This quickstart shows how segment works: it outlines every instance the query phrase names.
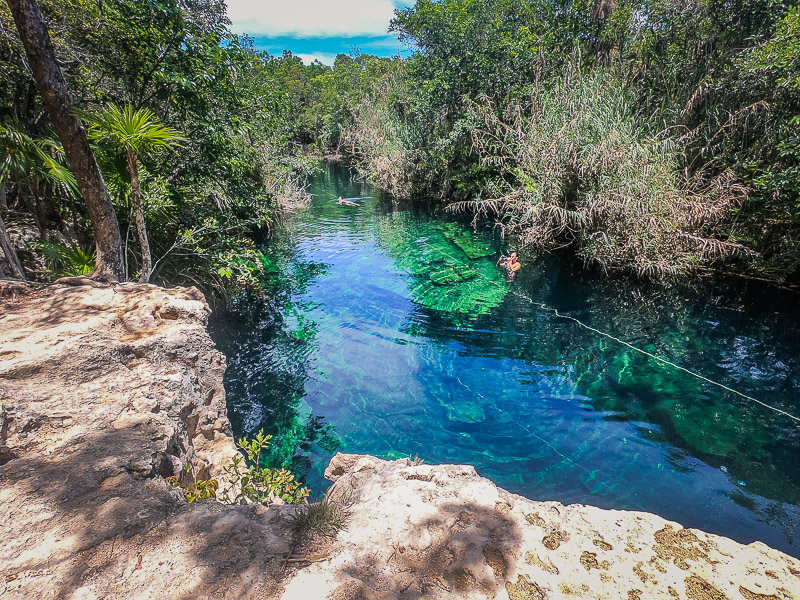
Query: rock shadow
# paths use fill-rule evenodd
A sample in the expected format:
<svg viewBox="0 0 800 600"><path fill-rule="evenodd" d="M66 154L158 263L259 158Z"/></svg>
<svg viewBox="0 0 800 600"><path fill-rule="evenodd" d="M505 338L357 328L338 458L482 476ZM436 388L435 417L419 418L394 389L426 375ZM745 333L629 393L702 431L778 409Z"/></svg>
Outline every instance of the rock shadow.
<svg viewBox="0 0 800 600"><path fill-rule="evenodd" d="M358 599L357 587L390 591L400 598L410 600L429 597L434 593L444 597L448 595L475 593L493 597L504 587L521 551L522 533L518 525L506 513L506 505L500 503L494 508L468 501L441 504L435 513L414 525L413 539L406 535L405 542L390 541L392 552L384 562L376 557L361 564L345 568L344 573L355 581L349 584Z"/></svg>
<svg viewBox="0 0 800 600"><path fill-rule="evenodd" d="M290 545L289 507L231 507L212 500L186 505L180 489L170 487L164 480L174 470L168 452L152 451L153 441L147 425L140 422L128 427L77 436L57 449L43 452L30 451L0 466L0 511L4 525L4 541L0 550L0 562L5 580L0 586L0 591L17 598L68 597L86 587L98 597L132 597L203 598L227 587L226 597L247 597L253 586L265 585L273 568L277 572ZM59 437L58 429L45 422L35 433ZM176 454L185 451L174 447Z"/></svg>

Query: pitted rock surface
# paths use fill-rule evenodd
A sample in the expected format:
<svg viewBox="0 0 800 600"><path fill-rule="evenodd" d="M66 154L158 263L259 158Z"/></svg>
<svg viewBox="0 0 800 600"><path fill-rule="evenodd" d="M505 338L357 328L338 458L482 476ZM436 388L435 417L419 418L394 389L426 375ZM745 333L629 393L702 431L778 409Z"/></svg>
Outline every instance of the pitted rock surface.
<svg viewBox="0 0 800 600"><path fill-rule="evenodd" d="M169 487L163 477L184 474L188 464L199 478L218 477L235 452L222 387L225 363L205 331L208 305L194 288L166 290L151 286L121 285L114 287L56 287L9 305L0 314L0 514L3 538L0 547L0 599L171 599L208 598L312 600L476 599L535 600L571 598L721 600L800 600L800 562L758 542L745 546L722 537L687 529L651 514L527 500L496 487L468 465L417 465L408 460L388 462L367 456L338 454L325 473L334 483L330 496L350 505L350 521L321 554L304 554L290 520L296 507L255 505L232 507L210 500L187 505L180 490Z"/></svg>
<svg viewBox="0 0 800 600"><path fill-rule="evenodd" d="M283 600L303 600L309 598L372 598L390 600L403 598L528 600L573 598L596 599L652 598L696 600L749 600L753 598L800 600L800 562L759 542L745 546L726 538L684 528L652 514L530 500L508 493L475 473L474 467L457 465L413 465L409 460L385 461L366 456L337 454L325 474L336 481L330 494L352 500L350 524L336 538L337 553L328 560L301 569L287 585Z"/></svg>

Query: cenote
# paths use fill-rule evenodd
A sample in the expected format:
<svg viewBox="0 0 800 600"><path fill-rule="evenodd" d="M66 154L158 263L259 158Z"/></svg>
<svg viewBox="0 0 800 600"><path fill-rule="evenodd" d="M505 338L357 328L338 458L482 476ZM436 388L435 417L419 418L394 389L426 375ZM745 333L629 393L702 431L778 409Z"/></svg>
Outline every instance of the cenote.
<svg viewBox="0 0 800 600"><path fill-rule="evenodd" d="M282 227L264 247L270 258L263 267L268 299L243 301L226 313L218 311L211 324L216 343L228 358L226 385L230 415L237 437L263 429L273 435L271 464L292 466L319 495L327 485L320 475L334 451L366 453L385 458L418 457L430 463L468 463L500 486L529 498L650 512L746 543L758 540L800 557L800 427L786 416L635 351L586 327L602 331L789 413L800 415L800 341L797 335L797 296L716 284L695 288L657 288L603 278L549 255L527 261L515 281L507 282L494 262L507 245L492 235L472 232L468 225L400 206L371 186L354 182L346 169L328 165L308 186L315 200ZM336 197L356 198L357 207L337 205ZM578 321L557 317L542 304Z"/></svg>

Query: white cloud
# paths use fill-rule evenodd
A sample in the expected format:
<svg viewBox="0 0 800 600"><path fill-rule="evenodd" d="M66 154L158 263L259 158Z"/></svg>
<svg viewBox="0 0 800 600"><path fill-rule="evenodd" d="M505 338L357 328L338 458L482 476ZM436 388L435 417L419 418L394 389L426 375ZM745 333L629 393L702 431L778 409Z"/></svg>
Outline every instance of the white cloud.
<svg viewBox="0 0 800 600"><path fill-rule="evenodd" d="M235 32L272 37L288 36L293 37L347 37L369 35L375 36L386 34L395 6L406 4L395 0L325 0L227 0L228 12Z"/></svg>
<svg viewBox="0 0 800 600"><path fill-rule="evenodd" d="M327 66L332 66L334 63L337 55L333 53L315 52L313 53L297 53L293 55L298 57L302 60L304 64L309 65L316 60Z"/></svg>

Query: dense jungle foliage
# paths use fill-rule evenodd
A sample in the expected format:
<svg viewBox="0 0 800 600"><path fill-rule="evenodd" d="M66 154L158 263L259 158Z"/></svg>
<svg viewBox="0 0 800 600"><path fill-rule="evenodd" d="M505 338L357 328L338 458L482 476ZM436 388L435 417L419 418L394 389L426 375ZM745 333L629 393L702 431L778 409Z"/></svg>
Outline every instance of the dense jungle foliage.
<svg viewBox="0 0 800 600"><path fill-rule="evenodd" d="M253 240L269 231L284 210L303 202L302 182L318 154L343 154L361 173L397 196L433 198L498 228L527 250L567 249L603 271L629 273L651 280L726 270L792 285L800 276L800 7L775 0L642 0L418 0L412 7L397 11L390 28L412 51L407 59L340 54L332 67L305 64L289 53L275 57L256 51L251 41L231 34L223 0L39 0L82 119L92 124L94 148L113 198L124 241L127 277L174 283L197 283L209 290L256 283L263 259ZM4 274L36 278L91 272L93 261L87 215L34 85L10 12L0 9L0 117L0 212L19 251L3 263ZM170 141L153 144L131 129L120 139L104 113L149 115L140 125L172 132ZM146 228L150 246L136 241ZM137 228L139 205L145 222Z"/></svg>
<svg viewBox="0 0 800 600"><path fill-rule="evenodd" d="M282 211L304 200L303 179L314 163L299 146L294 124L299 93L291 88L291 74L305 70L300 60L291 56L271 57L254 49L250 41L231 34L223 0L43 0L39 1L77 109L88 126L95 153L114 202L124 242L127 278L139 278L145 258L136 235L133 192L140 192L152 260L152 281L200 285L207 290L223 291L233 285L254 285L262 258L252 239L275 225ZM35 85L15 26L6 4L0 4L0 136L0 215L5 221L28 279L87 274L93 269L93 242L85 208ZM136 185L125 153L132 148L136 155ZM17 275L6 263L5 270Z"/></svg>

